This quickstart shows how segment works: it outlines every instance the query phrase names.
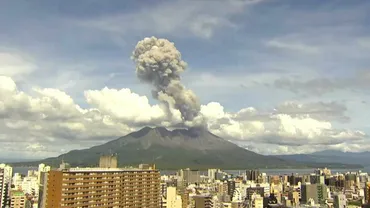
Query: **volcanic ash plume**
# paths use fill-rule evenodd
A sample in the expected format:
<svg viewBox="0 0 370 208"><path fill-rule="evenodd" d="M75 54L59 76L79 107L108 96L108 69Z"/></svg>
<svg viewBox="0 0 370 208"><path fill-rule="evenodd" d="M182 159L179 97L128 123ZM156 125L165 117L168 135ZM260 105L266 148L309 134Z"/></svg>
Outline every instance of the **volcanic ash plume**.
<svg viewBox="0 0 370 208"><path fill-rule="evenodd" d="M173 43L165 39L157 39L156 36L139 41L137 44L132 57L136 64L136 73L139 79L145 82L152 84L154 87L153 94L154 98L159 100L160 102L165 103L169 111L172 108L178 109L181 113L182 119L184 121L192 121L199 113L200 109L200 105L196 96L191 90L185 88L185 87L181 82L180 74L185 71L187 65L181 58L181 53L176 48Z"/></svg>

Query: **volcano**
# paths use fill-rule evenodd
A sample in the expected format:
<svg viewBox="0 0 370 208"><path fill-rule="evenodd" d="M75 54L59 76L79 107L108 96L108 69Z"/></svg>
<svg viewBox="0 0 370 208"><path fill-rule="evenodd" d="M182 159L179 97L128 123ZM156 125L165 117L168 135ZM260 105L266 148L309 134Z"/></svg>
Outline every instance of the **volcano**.
<svg viewBox="0 0 370 208"><path fill-rule="evenodd" d="M240 147L235 144L215 135L204 129L198 128L167 130L166 128L160 127L153 128L149 127L145 128L104 144L92 147L88 149L74 150L60 156L39 161L56 167L63 160L73 166L97 166L100 155L113 154L117 154L119 165L136 165L142 163L155 163L159 169L164 169L195 168L200 169L214 168L231 169L260 168L286 168L296 166L294 162L285 160L272 156L266 156L258 154Z"/></svg>

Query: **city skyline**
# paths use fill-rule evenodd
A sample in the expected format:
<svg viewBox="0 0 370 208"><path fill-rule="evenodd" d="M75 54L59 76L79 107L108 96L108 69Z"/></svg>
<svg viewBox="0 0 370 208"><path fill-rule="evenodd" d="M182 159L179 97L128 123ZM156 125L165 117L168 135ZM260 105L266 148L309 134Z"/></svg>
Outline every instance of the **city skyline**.
<svg viewBox="0 0 370 208"><path fill-rule="evenodd" d="M326 207L330 208L345 207L367 207L370 203L370 185L368 173L360 170L342 170L338 172L333 169L321 168L297 171L291 169L280 172L269 172L272 170L252 169L247 169L236 171L217 169L209 169L205 171L187 168L171 172L159 170L154 164L142 164L123 168L117 166L117 156L100 156L99 167L73 167L63 161L58 168L41 164L22 173L20 169L0 163L0 203L2 207L9 205L14 208L83 207L107 207L114 208L118 207L163 208L258 208L285 207Z"/></svg>
<svg viewBox="0 0 370 208"><path fill-rule="evenodd" d="M2 145L0 157L41 158L56 156L71 150L85 148L104 143L137 130L145 126L160 126L175 128L179 119L168 119L160 103L152 98L150 85L142 84L135 74L135 64L131 57L137 43L147 37L164 38L174 43L182 58L187 64L187 69L181 75L183 84L197 95L201 105L200 112L206 118L209 131L221 137L261 154L283 154L306 153L329 149L348 151L366 151L370 148L368 123L370 98L366 92L370 82L370 43L368 13L370 2L362 1L342 1L324 2L316 0L303 2L267 0L243 1L183 1L133 1L113 1L112 5L92 0L87 8L84 1L76 2L43 1L33 4L26 1L14 1L6 0L0 2L0 111L0 141Z"/></svg>

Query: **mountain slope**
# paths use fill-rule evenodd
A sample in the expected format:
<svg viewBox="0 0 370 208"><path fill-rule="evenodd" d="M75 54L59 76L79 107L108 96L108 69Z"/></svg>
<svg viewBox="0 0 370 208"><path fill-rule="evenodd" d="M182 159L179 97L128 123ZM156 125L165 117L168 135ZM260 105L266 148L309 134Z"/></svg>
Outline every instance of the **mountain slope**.
<svg viewBox="0 0 370 208"><path fill-rule="evenodd" d="M63 160L69 163L73 166L92 166L97 165L100 155L112 153L118 154L119 165L133 165L143 163L155 163L160 169L174 169L190 167L191 168L222 168L227 169L250 168L280 168L297 167L296 162L288 162L277 157L260 155L242 148L215 135L205 130L195 128L187 130L181 129L170 131L164 128L153 128L145 127L145 128L104 144L86 149L72 151L54 158L49 158L42 161L37 161L56 166Z"/></svg>
<svg viewBox="0 0 370 208"><path fill-rule="evenodd" d="M306 154L284 155L280 155L276 156L278 157L285 160L301 162L308 163L320 162L325 163L342 163L355 165L370 166L370 152L358 152L360 153L352 152L344 152L332 150L324 150L326 151L315 152L310 154Z"/></svg>

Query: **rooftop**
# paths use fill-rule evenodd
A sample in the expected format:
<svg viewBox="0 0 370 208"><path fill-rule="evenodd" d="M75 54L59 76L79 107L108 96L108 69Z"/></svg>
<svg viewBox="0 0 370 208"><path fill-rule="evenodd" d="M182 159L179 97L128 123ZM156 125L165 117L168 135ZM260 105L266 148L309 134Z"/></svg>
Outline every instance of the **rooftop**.
<svg viewBox="0 0 370 208"><path fill-rule="evenodd" d="M12 191L11 194L13 196L25 196L24 192L22 191Z"/></svg>
<svg viewBox="0 0 370 208"><path fill-rule="evenodd" d="M63 172L129 172L134 172L141 171L139 172L150 171L155 171L155 169L149 169L131 168L70 168L66 169L62 169Z"/></svg>

